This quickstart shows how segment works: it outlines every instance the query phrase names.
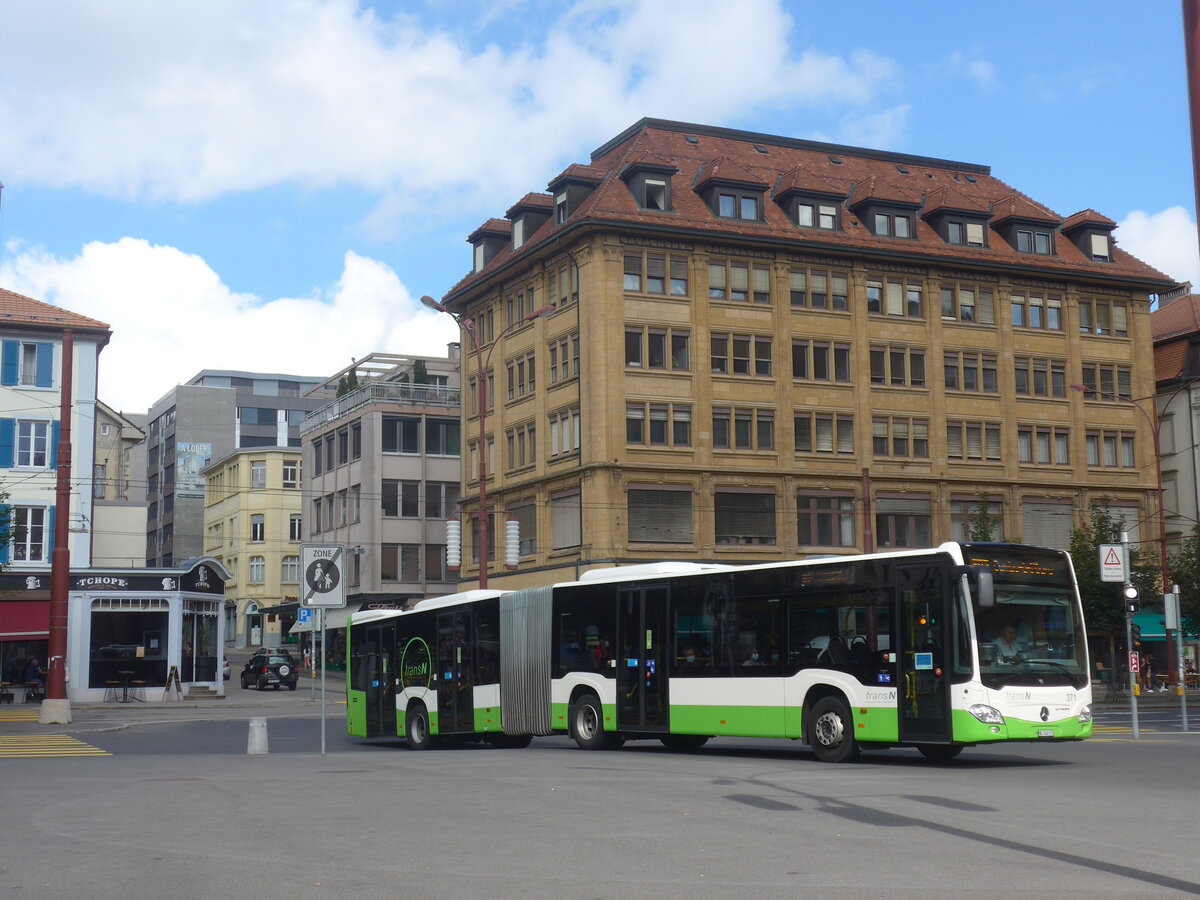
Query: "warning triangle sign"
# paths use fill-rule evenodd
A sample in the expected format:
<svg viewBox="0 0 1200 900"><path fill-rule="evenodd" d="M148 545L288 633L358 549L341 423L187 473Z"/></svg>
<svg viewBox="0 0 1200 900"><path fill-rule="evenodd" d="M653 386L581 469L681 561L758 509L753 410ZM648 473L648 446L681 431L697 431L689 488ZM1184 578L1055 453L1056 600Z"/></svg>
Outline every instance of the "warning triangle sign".
<svg viewBox="0 0 1200 900"><path fill-rule="evenodd" d="M1104 565L1121 565L1121 559L1115 548L1108 548L1104 561Z"/></svg>

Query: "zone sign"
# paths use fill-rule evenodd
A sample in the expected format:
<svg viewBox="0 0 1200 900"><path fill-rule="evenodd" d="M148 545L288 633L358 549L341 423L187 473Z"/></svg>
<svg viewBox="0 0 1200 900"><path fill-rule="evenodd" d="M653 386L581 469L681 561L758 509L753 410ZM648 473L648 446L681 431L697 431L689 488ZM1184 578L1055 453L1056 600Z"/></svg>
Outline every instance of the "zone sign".
<svg viewBox="0 0 1200 900"><path fill-rule="evenodd" d="M346 606L344 569L345 547L340 544L301 544L301 563L302 577L301 606L312 608L340 608Z"/></svg>

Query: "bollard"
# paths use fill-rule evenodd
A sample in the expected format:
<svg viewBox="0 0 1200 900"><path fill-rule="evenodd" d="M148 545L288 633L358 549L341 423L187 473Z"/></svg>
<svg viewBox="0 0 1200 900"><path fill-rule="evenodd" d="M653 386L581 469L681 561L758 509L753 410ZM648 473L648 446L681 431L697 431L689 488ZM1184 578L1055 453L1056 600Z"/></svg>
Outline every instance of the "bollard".
<svg viewBox="0 0 1200 900"><path fill-rule="evenodd" d="M249 722L247 749L247 755L253 755L268 754L268 736L266 718L252 718Z"/></svg>

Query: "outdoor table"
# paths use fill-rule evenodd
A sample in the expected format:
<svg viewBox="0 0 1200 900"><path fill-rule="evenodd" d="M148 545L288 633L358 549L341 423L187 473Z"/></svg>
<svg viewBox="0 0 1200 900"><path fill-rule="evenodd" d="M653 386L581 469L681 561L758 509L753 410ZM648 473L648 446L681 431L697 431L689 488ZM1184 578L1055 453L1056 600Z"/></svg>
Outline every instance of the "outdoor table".
<svg viewBox="0 0 1200 900"><path fill-rule="evenodd" d="M118 670L117 674L122 677L122 696L118 702L129 702L129 684L131 676L136 673L131 670Z"/></svg>

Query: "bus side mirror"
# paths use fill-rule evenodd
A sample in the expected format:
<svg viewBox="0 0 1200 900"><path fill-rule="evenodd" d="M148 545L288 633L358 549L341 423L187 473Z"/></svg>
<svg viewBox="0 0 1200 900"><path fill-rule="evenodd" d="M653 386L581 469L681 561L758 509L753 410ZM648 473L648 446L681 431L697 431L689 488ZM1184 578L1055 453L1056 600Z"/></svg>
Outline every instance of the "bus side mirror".
<svg viewBox="0 0 1200 900"><path fill-rule="evenodd" d="M994 607L995 601L993 574L992 570L985 566L962 566L959 571L961 575L966 577L974 595L976 603L980 609L986 609Z"/></svg>

